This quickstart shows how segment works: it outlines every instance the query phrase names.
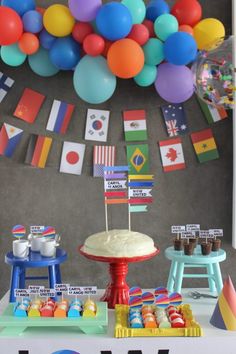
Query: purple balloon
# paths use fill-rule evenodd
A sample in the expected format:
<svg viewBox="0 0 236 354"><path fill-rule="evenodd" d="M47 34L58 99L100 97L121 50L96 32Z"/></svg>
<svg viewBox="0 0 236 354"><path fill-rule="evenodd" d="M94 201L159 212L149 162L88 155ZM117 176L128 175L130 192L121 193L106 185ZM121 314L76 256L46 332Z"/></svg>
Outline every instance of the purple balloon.
<svg viewBox="0 0 236 354"><path fill-rule="evenodd" d="M168 102L173 103L181 103L187 100L191 97L194 92L194 88L193 75L190 69L186 66L178 66L168 63L163 63L158 66L157 73L157 77L155 83L155 87L157 92L162 98Z"/></svg>
<svg viewBox="0 0 236 354"><path fill-rule="evenodd" d="M98 11L99 9L102 5L102 0L69 0L68 4L69 6L70 11L75 18L76 19L80 21L87 22L89 22L95 19Z"/></svg>

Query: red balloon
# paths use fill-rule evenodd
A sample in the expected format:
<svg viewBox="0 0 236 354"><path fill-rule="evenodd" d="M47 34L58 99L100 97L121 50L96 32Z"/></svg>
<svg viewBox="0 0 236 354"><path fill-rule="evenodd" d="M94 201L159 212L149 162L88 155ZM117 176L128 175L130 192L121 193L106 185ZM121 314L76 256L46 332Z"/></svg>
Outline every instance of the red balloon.
<svg viewBox="0 0 236 354"><path fill-rule="evenodd" d="M182 24L193 26L195 25L201 20L202 16L202 9L200 3L196 0L178 0L174 5L171 11L171 14L175 16L177 19L179 23L179 25L184 25Z"/></svg>
<svg viewBox="0 0 236 354"><path fill-rule="evenodd" d="M26 32L21 37L18 43L19 49L24 53L28 55L31 55L37 52L39 48L39 41L38 37L34 34Z"/></svg>
<svg viewBox="0 0 236 354"><path fill-rule="evenodd" d="M17 12L12 9L8 7L2 6L0 6L0 45L10 45L17 42L21 36L23 31L23 25L20 17L17 13Z"/></svg>
<svg viewBox="0 0 236 354"><path fill-rule="evenodd" d="M154 23L152 21L145 19L142 24L148 29L149 33L149 37L151 38L156 37L156 35L154 31Z"/></svg>
<svg viewBox="0 0 236 354"><path fill-rule="evenodd" d="M142 46L143 45L148 41L149 37L149 31L145 25L141 24L134 24L132 27L131 31L127 37L128 38L132 39Z"/></svg>
<svg viewBox="0 0 236 354"><path fill-rule="evenodd" d="M72 33L73 38L78 42L82 44L85 38L85 37L94 32L92 25L88 23L84 22L79 22L74 25Z"/></svg>
<svg viewBox="0 0 236 354"><path fill-rule="evenodd" d="M106 39L104 39L105 43L104 49L102 53L103 56L106 57L107 57L107 56L109 49L113 42Z"/></svg>
<svg viewBox="0 0 236 354"><path fill-rule="evenodd" d="M104 39L100 36L94 33L92 34L87 35L83 42L83 48L86 54L90 55L91 56L96 56L101 55L105 47L105 43Z"/></svg>
<svg viewBox="0 0 236 354"><path fill-rule="evenodd" d="M194 34L193 28L191 26L187 25L181 25L179 26L179 30L180 32L184 32L188 33L193 36Z"/></svg>

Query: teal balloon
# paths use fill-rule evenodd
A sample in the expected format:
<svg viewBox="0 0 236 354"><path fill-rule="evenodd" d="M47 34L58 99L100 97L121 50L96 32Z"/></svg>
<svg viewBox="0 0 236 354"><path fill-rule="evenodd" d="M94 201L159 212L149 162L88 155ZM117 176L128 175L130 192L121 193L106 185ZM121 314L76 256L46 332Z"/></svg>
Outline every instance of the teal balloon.
<svg viewBox="0 0 236 354"><path fill-rule="evenodd" d="M152 65L153 66L160 64L164 59L164 47L162 41L156 38L152 38L148 40L148 41L143 47L144 54L145 56L145 64Z"/></svg>
<svg viewBox="0 0 236 354"><path fill-rule="evenodd" d="M107 64L107 61L101 56L94 57L86 55L80 61L76 67L74 73L73 81L75 90L80 98L85 101L92 104L97 104L102 103L108 100L113 94L116 88L116 77L110 71Z"/></svg>
<svg viewBox="0 0 236 354"><path fill-rule="evenodd" d="M151 85L155 82L157 74L157 68L158 67L145 64L142 70L138 75L134 77L134 82L135 80L136 84L142 87L147 87Z"/></svg>
<svg viewBox="0 0 236 354"><path fill-rule="evenodd" d="M155 20L154 25L154 30L157 37L164 41L172 34L178 31L178 27L179 27L176 17L170 14L162 14Z"/></svg>
<svg viewBox="0 0 236 354"><path fill-rule="evenodd" d="M131 14L133 24L138 24L142 23L145 17L146 13L146 8L145 4L143 0L122 0L121 3L126 6L129 10Z"/></svg>
<svg viewBox="0 0 236 354"><path fill-rule="evenodd" d="M0 51L2 61L6 64L10 66L16 67L19 66L24 63L25 59L26 59L27 55L20 51L20 50L17 43L14 43L14 44L6 46L2 46L1 49L1 53Z"/></svg>
<svg viewBox="0 0 236 354"><path fill-rule="evenodd" d="M49 77L54 75L58 73L59 69L52 64L49 57L49 52L45 49L43 47L39 47L41 48L34 54L29 56L28 59L29 65L33 72L40 76L45 77Z"/></svg>

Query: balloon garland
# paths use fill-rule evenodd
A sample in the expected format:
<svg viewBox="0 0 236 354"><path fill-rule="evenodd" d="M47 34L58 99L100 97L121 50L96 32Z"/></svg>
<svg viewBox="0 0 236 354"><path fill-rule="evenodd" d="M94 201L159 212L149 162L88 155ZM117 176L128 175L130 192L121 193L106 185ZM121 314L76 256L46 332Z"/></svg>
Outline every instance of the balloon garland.
<svg viewBox="0 0 236 354"><path fill-rule="evenodd" d="M171 9L165 0L152 0L146 6L143 0L123 0L119 3L112 1L103 5L101 0L69 0L68 5L54 4L45 9L36 7L35 0L2 0L0 8L0 42L1 48L0 55L3 62L11 66L20 66L28 58L29 65L33 72L41 76L48 77L55 75L59 70L73 70L73 81L75 90L79 97L89 103L96 104L104 102L112 96L116 88L117 78L128 79L132 78L140 87L146 87L154 84L157 92L162 98L171 103L182 103L191 97L194 91L194 78L192 72L187 65L193 63L197 56L198 50L204 50L213 42L225 36L225 30L223 25L219 20L212 18L202 19L202 9L200 3L196 0L177 0Z"/></svg>

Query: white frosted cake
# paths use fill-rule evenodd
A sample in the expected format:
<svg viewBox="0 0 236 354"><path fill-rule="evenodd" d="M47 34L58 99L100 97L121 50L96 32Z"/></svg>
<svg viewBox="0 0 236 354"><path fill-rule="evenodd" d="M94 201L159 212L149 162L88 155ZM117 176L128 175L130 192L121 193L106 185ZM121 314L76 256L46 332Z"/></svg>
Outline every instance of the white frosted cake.
<svg viewBox="0 0 236 354"><path fill-rule="evenodd" d="M144 256L155 252L156 250L153 239L150 237L144 234L127 230L111 230L109 231L99 232L88 237L85 242L82 250L86 253L96 256L111 257L129 257Z"/></svg>

